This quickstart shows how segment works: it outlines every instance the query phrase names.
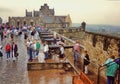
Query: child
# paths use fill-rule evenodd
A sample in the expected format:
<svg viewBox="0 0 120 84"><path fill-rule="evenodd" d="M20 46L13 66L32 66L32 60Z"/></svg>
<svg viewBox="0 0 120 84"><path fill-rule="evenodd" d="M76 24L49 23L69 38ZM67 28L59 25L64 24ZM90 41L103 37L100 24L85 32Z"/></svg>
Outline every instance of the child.
<svg viewBox="0 0 120 84"><path fill-rule="evenodd" d="M87 74L88 74L88 66L90 63L90 59L88 54L86 50L85 49L83 57L84 65L84 73Z"/></svg>

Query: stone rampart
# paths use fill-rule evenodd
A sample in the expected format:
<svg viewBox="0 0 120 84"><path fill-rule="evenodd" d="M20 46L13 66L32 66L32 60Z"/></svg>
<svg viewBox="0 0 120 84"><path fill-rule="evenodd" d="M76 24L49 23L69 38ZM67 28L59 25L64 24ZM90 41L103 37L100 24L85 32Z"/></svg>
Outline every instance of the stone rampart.
<svg viewBox="0 0 120 84"><path fill-rule="evenodd" d="M90 60L91 62L89 66L89 70L95 73L96 73L96 75L92 77L96 77L97 78L98 71L99 65L101 65L110 57L108 56L115 55L116 59L118 56L118 52L120 52L120 38L108 35L96 33L90 32L85 31L85 32L80 29L82 28L66 28L64 29L58 29L54 30L61 34L69 38L70 39L74 40L72 41L79 40L81 45L84 46L84 49L87 50L90 57ZM72 62L73 62L74 56L73 57L73 52L71 50L67 50L69 51L65 52L68 57L68 59ZM103 78L105 75L105 67L100 71L100 74ZM82 62L81 66L78 67L84 67L83 66L83 61L80 62ZM70 44L69 41L68 43ZM79 68L81 69L83 68ZM81 53L80 54L81 56ZM90 77L91 79L91 76Z"/></svg>
<svg viewBox="0 0 120 84"><path fill-rule="evenodd" d="M118 57L118 53L120 50L120 46L119 48L120 44L120 38L108 35L101 34L90 32L84 31L86 32L82 31L81 32L81 28L66 28L64 29L57 29L56 31L61 34L71 39L75 40L79 40L82 45L85 46L86 50L88 50L91 57L89 58L91 58L93 62L97 62L98 64L102 64L109 56L114 55L115 55L116 59Z"/></svg>

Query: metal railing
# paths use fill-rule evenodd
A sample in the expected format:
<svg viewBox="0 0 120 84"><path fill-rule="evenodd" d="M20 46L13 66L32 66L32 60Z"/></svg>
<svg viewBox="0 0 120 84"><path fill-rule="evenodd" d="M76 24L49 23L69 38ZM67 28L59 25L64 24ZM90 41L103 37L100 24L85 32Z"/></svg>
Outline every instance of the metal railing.
<svg viewBox="0 0 120 84"><path fill-rule="evenodd" d="M96 75L97 80L97 84L100 84L101 80L100 82L100 74L102 69L105 68L105 67L98 64L95 64L91 59L90 64L95 66L97 69L97 77ZM64 36L56 32L57 35L70 42L73 44L75 43L75 41ZM118 80L117 78L118 82L118 83L115 84L120 84L119 81L120 83L120 76L119 74L118 76ZM80 44L81 48L86 49L85 46L81 45ZM64 58L64 62L68 57L70 56L68 56ZM50 32L54 33L53 32L55 31L50 30ZM79 55L81 56L81 54ZM119 73L120 74L120 70ZM80 58L81 58L82 57L80 57Z"/></svg>
<svg viewBox="0 0 120 84"><path fill-rule="evenodd" d="M101 70L105 69L105 68L109 63L110 65L110 66L115 63L116 63L116 60L119 60L119 63L117 63L119 66L117 74L116 72L115 80L115 84L120 84L120 58L116 58L118 59L115 59L115 61L110 62L104 65L99 65L98 70L97 83L98 84L100 84L100 74Z"/></svg>

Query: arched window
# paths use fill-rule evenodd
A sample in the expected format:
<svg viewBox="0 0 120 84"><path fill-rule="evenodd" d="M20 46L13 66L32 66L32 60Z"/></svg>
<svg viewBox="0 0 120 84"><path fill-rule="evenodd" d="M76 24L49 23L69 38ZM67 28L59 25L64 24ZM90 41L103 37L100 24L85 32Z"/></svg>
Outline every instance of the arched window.
<svg viewBox="0 0 120 84"><path fill-rule="evenodd" d="M17 20L17 26L21 25L20 24L19 20L18 22Z"/></svg>
<svg viewBox="0 0 120 84"><path fill-rule="evenodd" d="M34 23L32 22L30 22L30 24L32 27Z"/></svg>
<svg viewBox="0 0 120 84"><path fill-rule="evenodd" d="M34 20L32 18L30 21L30 25L33 26L34 24Z"/></svg>
<svg viewBox="0 0 120 84"><path fill-rule="evenodd" d="M24 20L23 25L26 25L26 21L25 22Z"/></svg>

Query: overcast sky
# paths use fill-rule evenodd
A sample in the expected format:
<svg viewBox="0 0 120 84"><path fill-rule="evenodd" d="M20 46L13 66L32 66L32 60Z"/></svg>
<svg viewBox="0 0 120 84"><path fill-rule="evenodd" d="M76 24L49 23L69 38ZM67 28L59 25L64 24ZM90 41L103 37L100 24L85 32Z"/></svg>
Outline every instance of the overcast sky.
<svg viewBox="0 0 120 84"><path fill-rule="evenodd" d="M29 10L27 11L39 10L40 6L45 4L46 3L48 4L50 8L54 8L55 10L55 15L66 15L70 14L71 18L73 23L82 23L80 22L84 21L88 24L103 24L116 25L120 25L120 0L1 0L0 3L0 17L2 17L2 19L6 19L3 21L6 21L7 20L9 16L25 16L25 9Z"/></svg>

